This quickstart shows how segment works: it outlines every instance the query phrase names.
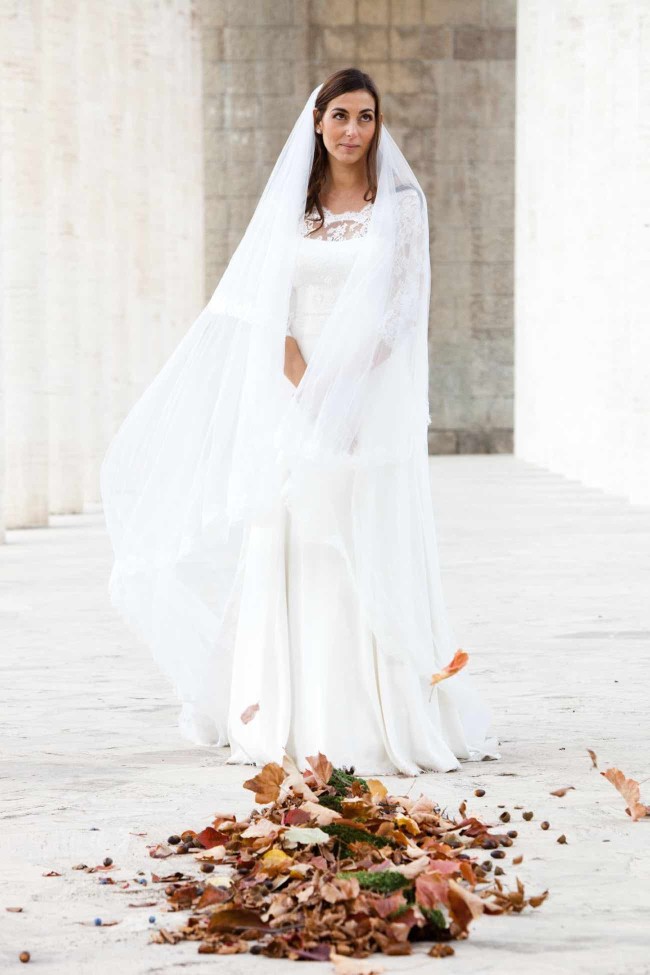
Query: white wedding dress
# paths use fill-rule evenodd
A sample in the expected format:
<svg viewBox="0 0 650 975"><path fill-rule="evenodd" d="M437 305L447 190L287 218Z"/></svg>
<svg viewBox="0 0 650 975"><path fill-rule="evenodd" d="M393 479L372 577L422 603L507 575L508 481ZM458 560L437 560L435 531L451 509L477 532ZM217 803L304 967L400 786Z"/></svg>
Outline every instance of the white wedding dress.
<svg viewBox="0 0 650 975"><path fill-rule="evenodd" d="M323 752L335 766L353 765L357 774L419 773L426 770L447 771L460 767L460 760L499 758L494 739L483 740L482 732L489 722L489 711L477 695L468 694L466 714L460 715L405 662L393 663L377 652L374 636L360 608L350 569L337 548L310 537L308 521L297 519L282 502L273 513L250 526L241 555L228 719L229 764L281 763L284 747L301 769L306 767L306 756ZM319 225L318 215L304 219L293 283L288 331L298 343L305 361L309 360L323 324L348 271L355 250L364 246L372 203L361 210L335 214L325 208L325 223L311 238L305 235ZM338 473L327 480L315 479L311 496L315 518L336 517L338 525L348 525L353 472ZM287 396L294 389L287 378Z"/></svg>

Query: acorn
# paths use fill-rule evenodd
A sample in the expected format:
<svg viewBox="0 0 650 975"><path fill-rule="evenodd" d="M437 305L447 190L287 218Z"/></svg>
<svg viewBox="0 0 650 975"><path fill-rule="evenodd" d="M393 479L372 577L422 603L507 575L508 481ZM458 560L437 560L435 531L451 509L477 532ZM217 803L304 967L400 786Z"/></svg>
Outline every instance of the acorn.
<svg viewBox="0 0 650 975"><path fill-rule="evenodd" d="M524 820L528 821L532 820L533 816L534 815L532 811L525 811L527 812L523 812L522 816Z"/></svg>
<svg viewBox="0 0 650 975"><path fill-rule="evenodd" d="M493 850L490 855L494 858L496 859L500 859L505 857L506 855L504 851L502 850Z"/></svg>
<svg viewBox="0 0 650 975"><path fill-rule="evenodd" d="M487 872L491 870L493 865L491 860L486 860L481 863L481 867Z"/></svg>
<svg viewBox="0 0 650 975"><path fill-rule="evenodd" d="M477 788L474 793L474 795L478 797L482 797L486 794L484 789L480 788Z"/></svg>
<svg viewBox="0 0 650 975"><path fill-rule="evenodd" d="M566 836L563 834L557 838L557 842L561 844L566 844L567 842Z"/></svg>
<svg viewBox="0 0 650 975"><path fill-rule="evenodd" d="M481 848L490 850L498 848L498 841L494 838L490 837L486 837L481 844Z"/></svg>
<svg viewBox="0 0 650 975"><path fill-rule="evenodd" d="M103 861L103 865L107 867L113 864L113 861L111 857L105 857Z"/></svg>
<svg viewBox="0 0 650 975"><path fill-rule="evenodd" d="M512 829L507 832L507 836L514 839L518 836L518 834L517 830Z"/></svg>
<svg viewBox="0 0 650 975"><path fill-rule="evenodd" d="M29 962L31 957L29 951L23 951L19 954L19 958L20 962L25 963Z"/></svg>
<svg viewBox="0 0 650 975"><path fill-rule="evenodd" d="M500 876L504 874L504 872L503 868L497 865L495 869L495 875L496 875Z"/></svg>
<svg viewBox="0 0 650 975"><path fill-rule="evenodd" d="M513 840L507 836L503 836L501 839L501 845L507 847L509 847L513 845Z"/></svg>
<svg viewBox="0 0 650 975"><path fill-rule="evenodd" d="M543 821L540 825L542 830L548 830L550 825L548 821Z"/></svg>
<svg viewBox="0 0 650 975"><path fill-rule="evenodd" d="M508 811L504 811L499 817L501 821L505 823L510 821L510 814Z"/></svg>
<svg viewBox="0 0 650 975"><path fill-rule="evenodd" d="M169 845L177 845L181 842L181 838L175 834L174 834L169 837L167 841Z"/></svg>
<svg viewBox="0 0 650 975"><path fill-rule="evenodd" d="M210 873L214 871L214 864L207 862L206 862L201 865L201 871L205 873Z"/></svg>
<svg viewBox="0 0 650 975"><path fill-rule="evenodd" d="M195 831L191 830L184 830L181 835L181 840L185 843L193 839L197 835Z"/></svg>

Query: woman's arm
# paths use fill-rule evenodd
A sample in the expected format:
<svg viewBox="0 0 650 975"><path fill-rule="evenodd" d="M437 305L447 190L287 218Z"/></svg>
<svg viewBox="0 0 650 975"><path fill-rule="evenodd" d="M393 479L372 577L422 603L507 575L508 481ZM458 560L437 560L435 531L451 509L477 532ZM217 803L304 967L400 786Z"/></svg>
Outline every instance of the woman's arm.
<svg viewBox="0 0 650 975"><path fill-rule="evenodd" d="M296 339L291 336L287 335L285 339L285 350L284 373L287 378L296 386L298 385L303 376L306 369L306 363L303 357Z"/></svg>

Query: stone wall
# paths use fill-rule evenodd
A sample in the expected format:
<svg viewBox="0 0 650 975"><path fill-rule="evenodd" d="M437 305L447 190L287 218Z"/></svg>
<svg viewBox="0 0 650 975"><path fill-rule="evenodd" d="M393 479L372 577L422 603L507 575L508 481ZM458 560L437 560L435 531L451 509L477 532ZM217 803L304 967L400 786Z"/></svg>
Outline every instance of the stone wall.
<svg viewBox="0 0 650 975"><path fill-rule="evenodd" d="M650 8L645 0L558 3L545 0L524 0L520 3L517 140L516 413L516 452L520 457L636 502L650 504L650 176Z"/></svg>
<svg viewBox="0 0 650 975"><path fill-rule="evenodd" d="M251 215L274 162L311 89L333 71L346 66L359 66L374 78L382 92L384 120L410 162L428 197L431 234L432 288L430 331L431 453L510 451L512 442L513 332L512 306L515 46L515 0L250 0L246 3L204 0L200 8L203 25L206 179L206 298L210 296Z"/></svg>
<svg viewBox="0 0 650 975"><path fill-rule="evenodd" d="M4 449L0 451L0 522L10 527L47 524L49 513L75 512L99 500L98 471L108 442L127 410L155 374L203 306L203 195L200 26L193 0L127 0L118 4L91 0L0 0L0 251L2 335L0 350L0 421Z"/></svg>

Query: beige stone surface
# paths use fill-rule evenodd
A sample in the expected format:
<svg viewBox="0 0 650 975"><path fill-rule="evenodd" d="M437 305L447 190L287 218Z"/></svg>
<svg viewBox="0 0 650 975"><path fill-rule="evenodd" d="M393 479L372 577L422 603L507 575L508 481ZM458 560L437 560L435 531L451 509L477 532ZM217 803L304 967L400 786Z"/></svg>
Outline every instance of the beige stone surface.
<svg viewBox="0 0 650 975"><path fill-rule="evenodd" d="M647 932L650 821L632 823L620 796L591 765L587 748L596 750L600 770L615 765L642 782L642 795L650 803L650 781L647 697L650 637L646 584L650 567L650 512L507 456L433 457L430 462L444 582L451 619L479 686L494 710L502 760L467 764L455 773L383 778L392 792L426 793L453 811L465 799L470 813L495 823L504 803L520 836L507 855L523 854L521 866L507 869L512 887L518 875L530 893L551 892L542 908L507 917L479 919L453 959L435 963L419 947L412 958L378 958L387 973L443 964L460 973L648 975ZM157 897L153 885L120 891L70 867L113 857L116 877L132 880L139 869L158 869L145 848L180 828L201 828L218 809L248 814L253 795L240 787L252 768L223 765L229 750L193 747L177 736L174 698L149 656L113 612L105 595L111 555L100 512L54 518L52 528L11 531L0 555L0 731L2 740L0 862L0 972L16 971L20 950L30 950L36 971L66 975L122 972L126 975L183 970L296 972L295 963L243 956L221 959L197 954L195 945L148 945L151 913L164 925L177 921L160 907L128 907ZM121 922L114 927L94 928L94 917ZM534 820L525 823L515 805L534 811ZM553 789L576 786L561 799L549 795ZM481 800L472 794L479 785L487 791ZM23 906L21 914L6 912L7 906ZM567 845L555 841L564 832Z"/></svg>

